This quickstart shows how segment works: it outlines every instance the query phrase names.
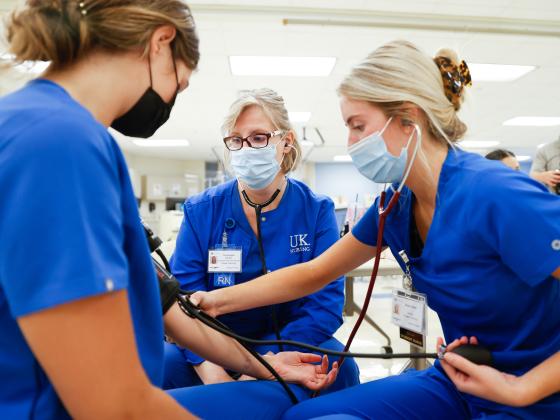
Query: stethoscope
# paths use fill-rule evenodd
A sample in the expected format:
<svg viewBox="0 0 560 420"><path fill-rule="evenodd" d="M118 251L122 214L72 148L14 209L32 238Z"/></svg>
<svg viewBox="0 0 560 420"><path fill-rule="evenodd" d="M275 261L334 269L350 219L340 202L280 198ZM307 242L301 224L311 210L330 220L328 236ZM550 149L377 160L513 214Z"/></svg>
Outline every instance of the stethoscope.
<svg viewBox="0 0 560 420"><path fill-rule="evenodd" d="M384 188L380 195L378 210L378 229L376 241L376 250L374 258L374 264L364 302L358 318L351 332L344 348L344 352L348 352L354 339L356 334L364 319L368 309L379 268L381 254L383 250L383 237L387 218L398 202L404 185L410 174L412 166L415 161L422 142L422 133L419 125L414 124L414 131L411 136L406 147L407 150L415 133L417 140L409 164L397 189L393 191L393 195L385 208L386 194L386 188ZM344 361L345 356L341 355L338 361L340 367Z"/></svg>
<svg viewBox="0 0 560 420"><path fill-rule="evenodd" d="M388 216L397 203L419 149L422 137L419 125L414 125L418 139L408 167L399 186L385 207L386 194L384 189L380 196L379 207L379 218L374 265L364 304L343 351L338 351L322 348L304 343L290 340L256 340L238 335L219 321L203 312L190 301L189 297L192 292L182 292L176 297L180 308L188 317L197 319L205 325L219 332L236 340L264 366L274 377L278 381L294 404L298 403L298 399L288 385L280 376L250 345L286 345L297 347L324 354L339 356L339 367L346 357L357 358L377 358L384 359L407 358L429 358L433 359L442 358L446 351L445 345L439 348L437 353L427 353L423 352L407 353L352 353L348 351L367 311L378 271L385 223ZM478 364L492 365L492 355L490 351L479 345L466 344L455 349L453 351ZM280 192L279 188L266 203L259 204L252 202L242 190L242 194L249 205L255 209L257 216L257 235L260 241L260 219L262 209L273 202ZM168 270L168 266L164 254L158 253L164 262L165 267L154 260L156 271L172 277ZM148 237L151 251L156 253L159 245L149 238L156 235L144 226ZM264 250L261 240L259 245L263 270L266 270L266 261L264 257Z"/></svg>
<svg viewBox="0 0 560 420"><path fill-rule="evenodd" d="M262 274L264 275L268 273L264 248L262 237L261 224L262 210L274 202L282 190L278 187L276 190L268 200L263 203L256 203L251 200L244 189L242 189L241 193L246 203L255 210L257 231L257 239L262 269ZM276 306L272 304L272 322L275 335L277 340L281 340L277 316ZM280 351L284 350L283 344L277 344Z"/></svg>

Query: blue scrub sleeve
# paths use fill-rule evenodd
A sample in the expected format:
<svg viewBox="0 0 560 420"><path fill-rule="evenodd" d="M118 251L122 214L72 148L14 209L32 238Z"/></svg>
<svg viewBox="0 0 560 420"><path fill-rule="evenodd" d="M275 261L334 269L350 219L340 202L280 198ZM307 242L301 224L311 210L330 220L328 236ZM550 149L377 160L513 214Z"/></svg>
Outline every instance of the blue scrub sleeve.
<svg viewBox="0 0 560 420"><path fill-rule="evenodd" d="M287 324L281 331L282 338L291 340L302 341L313 345L317 345L329 339L342 324L342 311L344 300L344 278L340 277L316 293L288 304L282 308L282 315L289 320ZM314 236L314 243L313 258L318 257L338 240L339 234L334 209L334 205L331 200L325 200L322 204L318 216L317 229Z"/></svg>
<svg viewBox="0 0 560 420"><path fill-rule="evenodd" d="M207 275L206 258L204 254L207 250L201 243L198 233L193 226L192 207L188 202L183 205L184 216L176 242L176 247L173 255L170 260L171 271L180 283L183 290L192 291L208 291L206 279ZM204 359L187 349L182 349L187 362L196 365L202 363Z"/></svg>
<svg viewBox="0 0 560 420"><path fill-rule="evenodd" d="M0 255L0 281L13 317L17 317L79 299L128 287L128 265L123 249L124 236L121 206L120 175L111 145L99 132L100 127L85 127L52 115L44 126L31 125L12 142L8 142L3 154L10 158L1 160L0 192L6 205L0 207L0 241L2 248Z"/></svg>
<svg viewBox="0 0 560 420"><path fill-rule="evenodd" d="M468 204L472 210L468 217L471 234L486 243L499 254L501 260L524 281L530 285L536 285L546 280L560 265L560 198L548 192L545 187L525 175L513 172L505 177L498 177L482 174L474 181L476 186L468 199Z"/></svg>

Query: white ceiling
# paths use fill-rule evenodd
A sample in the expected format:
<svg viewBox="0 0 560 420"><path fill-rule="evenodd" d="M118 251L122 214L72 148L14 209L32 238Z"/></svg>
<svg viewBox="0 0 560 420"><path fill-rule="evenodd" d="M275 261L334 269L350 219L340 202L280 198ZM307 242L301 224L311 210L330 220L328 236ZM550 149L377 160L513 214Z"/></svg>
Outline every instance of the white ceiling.
<svg viewBox="0 0 560 420"><path fill-rule="evenodd" d="M531 36L480 33L474 29L479 23L492 28L550 28L560 34L560 0L444 0L422 1L394 0L390 1L366 0L299 0L221 1L190 1L199 30L202 57L199 70L192 78L190 88L179 97L169 122L157 132L155 138L170 139L187 138L191 143L191 147L180 149L144 149L134 145L128 139L119 139L122 147L131 153L174 158L214 160L211 147L221 150L221 121L238 90L266 86L277 90L285 99L289 110L313 112L307 127L318 127L326 141L325 147L314 149L310 156L313 161L331 161L334 155L345 154L346 132L339 114L336 86L351 67L367 54L385 42L399 38L411 40L431 54L442 47L454 47L467 62L536 65L539 69L516 81L508 83L479 83L473 87L462 114L470 129L469 138L475 140L499 140L502 147L509 148L520 154L533 154L537 145L555 139L560 132L560 127L544 128L502 127L502 121L520 115L560 116L560 37L556 36ZM235 77L229 73L228 55L336 56L337 63L331 76L323 78ZM357 26L315 25L282 25L283 18L297 19L344 20L364 22L385 17L388 21L404 18L419 22L449 22L461 30L434 31L414 29L408 26L401 29ZM0 11L9 10L15 1L0 0ZM318 140L312 130L308 130L310 140ZM449 16L442 19L435 15Z"/></svg>

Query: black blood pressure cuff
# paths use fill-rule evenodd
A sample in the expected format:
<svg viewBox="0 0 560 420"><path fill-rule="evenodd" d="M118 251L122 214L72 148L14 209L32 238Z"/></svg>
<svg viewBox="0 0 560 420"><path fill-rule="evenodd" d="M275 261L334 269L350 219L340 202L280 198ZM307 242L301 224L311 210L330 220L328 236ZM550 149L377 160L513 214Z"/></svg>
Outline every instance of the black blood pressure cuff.
<svg viewBox="0 0 560 420"><path fill-rule="evenodd" d="M154 260L154 267L155 267L159 285L162 310L163 316L167 312L176 301L178 296L180 292L180 285L177 279L162 266Z"/></svg>

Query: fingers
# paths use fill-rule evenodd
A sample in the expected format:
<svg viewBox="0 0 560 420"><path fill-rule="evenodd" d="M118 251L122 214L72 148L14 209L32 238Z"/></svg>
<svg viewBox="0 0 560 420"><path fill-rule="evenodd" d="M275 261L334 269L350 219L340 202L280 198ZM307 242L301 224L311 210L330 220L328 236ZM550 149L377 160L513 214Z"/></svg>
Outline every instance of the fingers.
<svg viewBox="0 0 560 420"><path fill-rule="evenodd" d="M328 358L325 354L322 359L321 367L322 373L328 373L328 367L329 363Z"/></svg>
<svg viewBox="0 0 560 420"><path fill-rule="evenodd" d="M460 356L456 354L450 353L445 353L444 357L444 361L451 366L456 369L470 376L475 375L479 366Z"/></svg>
<svg viewBox="0 0 560 420"><path fill-rule="evenodd" d="M338 365L335 361L331 370L328 374L319 374L313 378L309 378L305 381L304 385L308 388L315 391L327 388L332 385L335 381L337 377L339 369L338 370Z"/></svg>
<svg viewBox="0 0 560 420"><path fill-rule="evenodd" d="M447 351L451 351L456 348L462 345L469 344L477 345L479 344L478 340L475 336L471 336L470 338L466 336L463 336L462 338L456 339L447 345ZM438 338L438 347L439 349L440 338Z"/></svg>
<svg viewBox="0 0 560 420"><path fill-rule="evenodd" d="M327 380L325 386L327 387L333 384L337 377L339 370L338 362L334 362L331 370L328 374L327 376Z"/></svg>
<svg viewBox="0 0 560 420"><path fill-rule="evenodd" d="M323 360L322 356L320 355L309 353L303 353L297 352L298 356L301 362L308 363L313 363L322 362ZM328 361L327 359L327 363L328 365Z"/></svg>
<svg viewBox="0 0 560 420"><path fill-rule="evenodd" d="M447 351L451 351L461 345L468 344L468 338L465 336L464 336L459 339L456 339L447 345Z"/></svg>
<svg viewBox="0 0 560 420"><path fill-rule="evenodd" d="M456 375L456 370L453 366L449 364L443 359L441 360L440 361L441 365L448 377L455 383L455 381L454 379Z"/></svg>
<svg viewBox="0 0 560 420"><path fill-rule="evenodd" d="M196 292L189 297L189 299L195 306L199 306L199 305L203 298L203 293L201 292Z"/></svg>

